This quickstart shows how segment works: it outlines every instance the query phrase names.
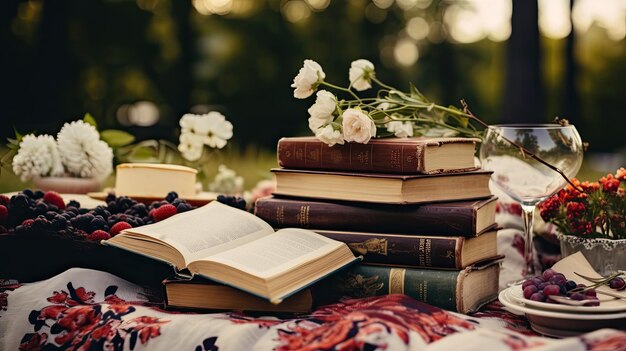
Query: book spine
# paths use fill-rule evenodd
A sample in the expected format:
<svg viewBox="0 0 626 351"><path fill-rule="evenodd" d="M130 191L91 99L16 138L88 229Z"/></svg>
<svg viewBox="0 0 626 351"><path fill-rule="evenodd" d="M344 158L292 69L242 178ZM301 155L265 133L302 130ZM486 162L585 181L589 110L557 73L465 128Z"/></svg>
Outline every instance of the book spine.
<svg viewBox="0 0 626 351"><path fill-rule="evenodd" d="M363 144L355 143L348 143L331 147L318 140L303 141L281 139L278 143L278 164L283 168L306 169L341 170L407 174L412 174L424 172L423 151L425 144L421 143L404 143L400 144L386 143L382 144L374 143Z"/></svg>
<svg viewBox="0 0 626 351"><path fill-rule="evenodd" d="M344 297L362 298L372 296L379 296L391 294L405 294L415 299L446 310L458 311L461 306L457 305L458 278L461 271L454 271L419 269L411 269L375 266L357 265L330 277L319 284L314 288L314 296L316 304L326 304Z"/></svg>
<svg viewBox="0 0 626 351"><path fill-rule="evenodd" d="M389 233L402 234L413 234L439 236L463 236L468 237L476 235L476 210L470 201L467 207L447 207L441 204L411 205L379 205L300 200L277 198L259 199L255 204L255 214L276 228L295 227L326 230Z"/></svg>
<svg viewBox="0 0 626 351"><path fill-rule="evenodd" d="M461 269L461 250L464 240L460 237L446 237L402 236L395 235L354 233L322 231L318 233L326 237L346 243L355 254L363 256L363 263L417 267L424 268Z"/></svg>

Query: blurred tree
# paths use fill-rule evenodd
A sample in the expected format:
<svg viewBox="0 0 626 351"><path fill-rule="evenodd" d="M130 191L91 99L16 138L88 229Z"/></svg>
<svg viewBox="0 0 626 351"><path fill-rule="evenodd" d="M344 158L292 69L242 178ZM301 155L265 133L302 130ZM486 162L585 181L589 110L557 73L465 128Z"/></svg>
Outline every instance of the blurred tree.
<svg viewBox="0 0 626 351"><path fill-rule="evenodd" d="M512 31L507 44L505 83L505 94L503 106L502 123L545 122L544 98L541 77L538 17L538 5L537 1L518 0L512 1L513 7L511 23Z"/></svg>

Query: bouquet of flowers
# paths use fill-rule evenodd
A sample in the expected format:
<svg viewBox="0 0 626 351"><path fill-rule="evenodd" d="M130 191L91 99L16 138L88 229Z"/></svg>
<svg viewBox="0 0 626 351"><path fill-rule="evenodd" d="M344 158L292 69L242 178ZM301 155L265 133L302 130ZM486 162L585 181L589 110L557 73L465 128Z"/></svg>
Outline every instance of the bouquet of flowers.
<svg viewBox="0 0 626 351"><path fill-rule="evenodd" d="M625 193L626 169L622 167L616 171L615 175L608 174L597 182L580 181L573 179L575 184L582 192L569 185L542 203L538 207L543 220L556 226L562 234L583 239L593 239L597 238L610 239L626 239L626 198Z"/></svg>
<svg viewBox="0 0 626 351"><path fill-rule="evenodd" d="M105 178L112 172L113 158L113 150L105 141L101 140L100 134L92 123L88 123L92 116L86 115L84 120L79 120L64 124L55 139L52 135L41 135L29 134L22 136L18 134L15 139L10 139L8 147L15 152L11 163L14 173L20 177L23 182L35 177L56 176L66 176L82 178L94 178L101 180Z"/></svg>
<svg viewBox="0 0 626 351"><path fill-rule="evenodd" d="M474 121L485 127L488 126L469 112L465 103L463 110L453 106L442 106L430 101L411 83L409 92L403 92L378 80L373 63L364 59L353 61L348 73L349 79L349 87L342 87L326 81L326 74L317 62L307 59L293 81L294 97L300 99L307 98L317 91L315 103L309 108L309 127L318 139L330 146L347 142L368 143L372 137L450 136L480 137L482 133L469 121ZM376 96L366 98L359 97L356 92L372 88L372 83L380 86ZM327 90L317 90L323 86L328 87L344 94L346 98L341 98Z"/></svg>

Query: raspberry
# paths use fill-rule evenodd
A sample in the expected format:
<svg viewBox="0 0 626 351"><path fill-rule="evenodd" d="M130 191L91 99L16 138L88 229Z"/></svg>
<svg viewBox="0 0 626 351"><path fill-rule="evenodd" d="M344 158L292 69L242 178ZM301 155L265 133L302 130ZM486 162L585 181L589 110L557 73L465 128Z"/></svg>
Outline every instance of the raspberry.
<svg viewBox="0 0 626 351"><path fill-rule="evenodd" d="M0 204L6 206L10 203L10 198L8 196L0 194Z"/></svg>
<svg viewBox="0 0 626 351"><path fill-rule="evenodd" d="M109 231L110 236L114 236L121 232L123 230L128 229L133 227L128 223L124 221L120 221L112 226Z"/></svg>
<svg viewBox="0 0 626 351"><path fill-rule="evenodd" d="M47 191L44 196L43 199L45 201L56 206L60 209L65 209L65 204L63 199L60 195L60 194L54 191Z"/></svg>
<svg viewBox="0 0 626 351"><path fill-rule="evenodd" d="M111 235L105 231L101 230L96 230L86 237L88 238L87 239L91 241L95 241L106 240L111 238Z"/></svg>
<svg viewBox="0 0 626 351"><path fill-rule="evenodd" d="M155 222L158 222L174 215L178 212L177 211L176 207L170 204L164 204L159 207L159 208L151 210L150 212L150 216L154 219Z"/></svg>
<svg viewBox="0 0 626 351"><path fill-rule="evenodd" d="M6 206L4 205L0 205L0 224L5 223L6 220L8 216L8 210Z"/></svg>
<svg viewBox="0 0 626 351"><path fill-rule="evenodd" d="M20 224L25 227L29 227L33 224L34 220L35 219L27 219L25 220Z"/></svg>

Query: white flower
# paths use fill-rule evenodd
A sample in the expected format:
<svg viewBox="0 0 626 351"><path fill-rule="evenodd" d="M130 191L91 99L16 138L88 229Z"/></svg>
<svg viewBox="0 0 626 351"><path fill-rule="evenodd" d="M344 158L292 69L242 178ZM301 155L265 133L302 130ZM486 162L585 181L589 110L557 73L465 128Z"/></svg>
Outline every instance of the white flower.
<svg viewBox="0 0 626 351"><path fill-rule="evenodd" d="M316 95L317 97L315 102L308 110L310 115L309 122L309 127L314 133L322 126L332 122L333 118L333 112L335 111L337 102L336 97L331 93L325 90L319 90Z"/></svg>
<svg viewBox="0 0 626 351"><path fill-rule="evenodd" d="M213 181L209 185L209 191L215 192L223 194L240 194L243 190L244 179L240 176L237 176L235 171L226 167L226 166L222 164L218 168L218 173L215 177Z"/></svg>
<svg viewBox="0 0 626 351"><path fill-rule="evenodd" d="M201 157L203 150L204 143L201 136L195 134L190 132L186 132L180 134L178 149L181 153L184 158L189 161L197 161Z"/></svg>
<svg viewBox="0 0 626 351"><path fill-rule="evenodd" d="M384 103L380 103L376 108L379 110L388 110L392 105L387 102L382 102Z"/></svg>
<svg viewBox="0 0 626 351"><path fill-rule="evenodd" d="M334 130L333 126L329 124L322 128L320 128L315 132L315 136L321 141L325 143L329 146L332 146L336 144L344 145L344 138L340 130Z"/></svg>
<svg viewBox="0 0 626 351"><path fill-rule="evenodd" d="M403 121L392 121L387 123L387 131L393 132L395 136L400 138L411 137L413 136L413 124L409 121L401 122Z"/></svg>
<svg viewBox="0 0 626 351"><path fill-rule="evenodd" d="M12 167L15 174L20 176L22 181L26 181L36 176L59 175L63 173L63 166L61 162L55 140L51 135L44 135L36 136L32 134L24 136L20 143L18 152L13 158L12 163Z"/></svg>
<svg viewBox="0 0 626 351"><path fill-rule="evenodd" d="M342 115L343 119L342 126L345 140L364 144L368 143L370 139L376 135L376 127L373 120L367 115L360 110L356 109L346 109Z"/></svg>
<svg viewBox="0 0 626 351"><path fill-rule="evenodd" d="M106 178L112 171L113 152L106 142L100 140L100 135L94 126L80 120L69 123L65 123L57 136L57 141L60 157L67 171L72 175L84 178L95 178L100 180Z"/></svg>
<svg viewBox="0 0 626 351"><path fill-rule="evenodd" d="M363 59L359 59L352 62L349 71L349 79L351 86L355 88L356 90L361 91L371 88L371 79L374 74L374 67L373 63L368 60Z"/></svg>
<svg viewBox="0 0 626 351"><path fill-rule="evenodd" d="M233 124L226 120L225 116L218 112L213 111L203 115L186 114L180 119L179 123L181 127L181 139L183 134L192 134L201 137L202 143L214 148L222 148L226 145L228 140L233 136Z"/></svg>
<svg viewBox="0 0 626 351"><path fill-rule="evenodd" d="M313 94L319 84L326 76L321 66L313 60L308 59L304 60L304 64L295 78L291 87L294 88L294 97L300 99L305 99Z"/></svg>

